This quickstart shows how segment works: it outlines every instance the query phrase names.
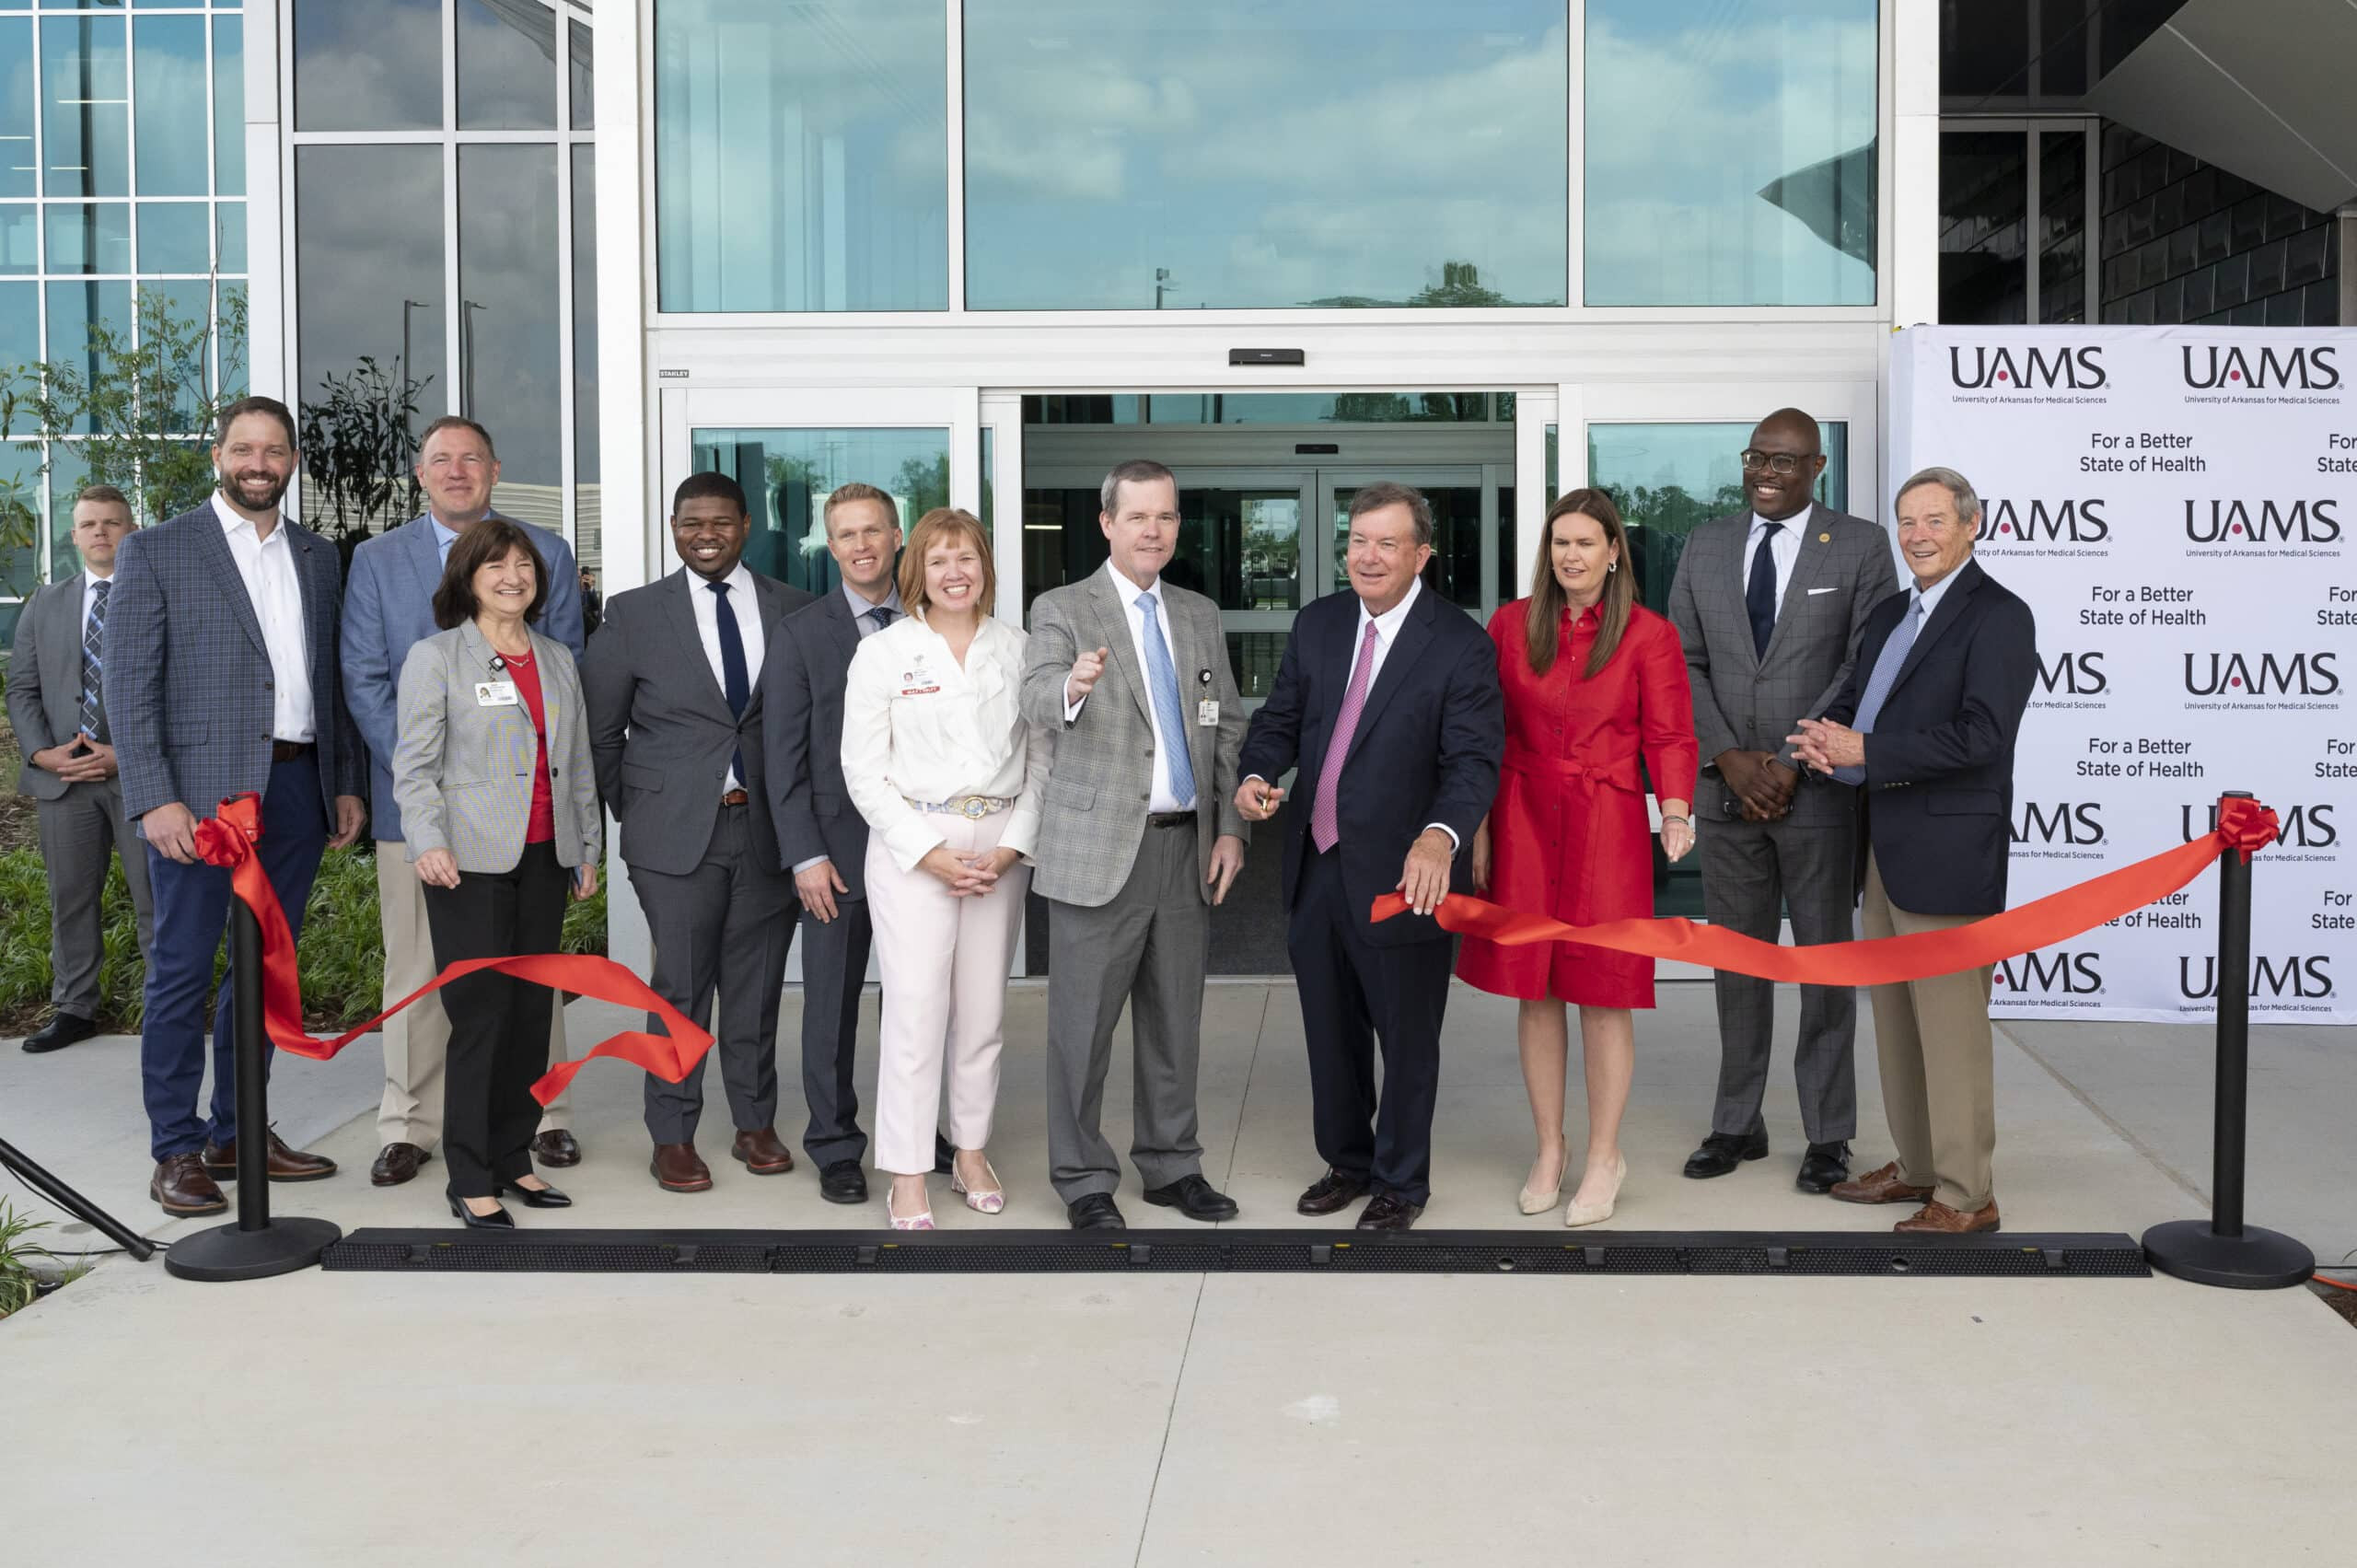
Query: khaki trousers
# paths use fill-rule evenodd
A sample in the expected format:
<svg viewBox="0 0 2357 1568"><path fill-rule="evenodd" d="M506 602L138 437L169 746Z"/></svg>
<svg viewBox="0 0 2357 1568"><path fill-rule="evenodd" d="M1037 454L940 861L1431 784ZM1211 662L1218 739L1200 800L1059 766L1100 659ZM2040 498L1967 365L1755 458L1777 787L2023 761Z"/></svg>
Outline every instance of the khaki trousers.
<svg viewBox="0 0 2357 1568"><path fill-rule="evenodd" d="M1992 1032L1988 1011L1993 970L1985 967L1932 979L1869 987L1887 1119L1898 1152L1900 1179L1912 1186L1933 1186L1936 1200L1964 1213L1977 1212L1991 1202L1994 1142ZM1951 929L1978 917L1922 915L1891 904L1870 853L1861 912L1863 934L1867 939Z"/></svg>
<svg viewBox="0 0 2357 1568"><path fill-rule="evenodd" d="M386 1081L377 1122L379 1145L406 1142L431 1153L441 1142L445 1117L445 1075L450 1025L440 991L424 997L382 1024L382 1040ZM378 841L376 860L384 956L383 1002L388 1005L411 993L438 973L421 883L401 841ZM550 1006L549 1063L568 1060L563 1006ZM538 1128L543 1132L571 1127L569 1089L544 1111Z"/></svg>

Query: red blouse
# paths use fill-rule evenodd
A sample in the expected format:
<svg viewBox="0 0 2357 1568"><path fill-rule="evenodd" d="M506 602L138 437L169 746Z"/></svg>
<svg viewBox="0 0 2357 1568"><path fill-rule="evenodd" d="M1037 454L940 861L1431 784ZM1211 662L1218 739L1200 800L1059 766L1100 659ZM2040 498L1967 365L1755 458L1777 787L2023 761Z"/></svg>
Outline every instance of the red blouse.
<svg viewBox="0 0 2357 1568"><path fill-rule="evenodd" d="M548 762L549 752L543 693L536 657L526 656L503 656L505 673L511 679L530 716L538 742L532 793L525 842L528 844L553 842L554 834L552 784Z"/></svg>

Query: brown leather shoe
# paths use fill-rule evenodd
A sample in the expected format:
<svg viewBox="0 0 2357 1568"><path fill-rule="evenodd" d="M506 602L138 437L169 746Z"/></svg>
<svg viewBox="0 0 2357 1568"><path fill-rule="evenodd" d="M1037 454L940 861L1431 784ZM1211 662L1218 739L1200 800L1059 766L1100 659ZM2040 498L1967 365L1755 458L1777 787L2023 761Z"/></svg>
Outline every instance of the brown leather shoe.
<svg viewBox="0 0 2357 1568"><path fill-rule="evenodd" d="M766 1176L788 1173L795 1167L792 1154L779 1137L772 1125L757 1130L738 1131L730 1150L732 1157L743 1164L751 1174Z"/></svg>
<svg viewBox="0 0 2357 1568"><path fill-rule="evenodd" d="M669 1191L691 1192L708 1191L713 1185L712 1173L690 1143L655 1145L650 1168L659 1186Z"/></svg>
<svg viewBox="0 0 2357 1568"><path fill-rule="evenodd" d="M566 1129L552 1129L537 1133L530 1145L532 1156L539 1164L553 1167L569 1167L579 1165L582 1157L580 1147L573 1133Z"/></svg>
<svg viewBox="0 0 2357 1568"><path fill-rule="evenodd" d="M273 1130L266 1132L266 1179L274 1182L296 1182L321 1179L333 1176L339 1168L334 1159L292 1149ZM202 1160L206 1171L215 1181L236 1179L237 1141L234 1137L226 1145L206 1145Z"/></svg>
<svg viewBox="0 0 2357 1568"><path fill-rule="evenodd" d="M150 1194L169 1215L200 1215L222 1213L228 1207L224 1193L206 1172L202 1156L192 1152L168 1156L157 1163L150 1186Z"/></svg>
<svg viewBox="0 0 2357 1568"><path fill-rule="evenodd" d="M1980 1210L1966 1213L1934 1200L1929 1202L1914 1215L1893 1225L1894 1232L1959 1235L1995 1231L2000 1228L1999 1210L1993 1199Z"/></svg>
<svg viewBox="0 0 2357 1568"><path fill-rule="evenodd" d="M378 1187L398 1186L414 1179L423 1165L430 1156L427 1151L417 1145L404 1142L396 1142L385 1145L371 1167L370 1178L372 1184Z"/></svg>
<svg viewBox="0 0 2357 1568"><path fill-rule="evenodd" d="M1922 1204L1932 1199L1933 1187L1909 1185L1901 1179L1898 1164L1893 1161L1852 1179L1836 1183L1829 1189L1829 1195L1839 1201L1862 1204L1912 1203Z"/></svg>

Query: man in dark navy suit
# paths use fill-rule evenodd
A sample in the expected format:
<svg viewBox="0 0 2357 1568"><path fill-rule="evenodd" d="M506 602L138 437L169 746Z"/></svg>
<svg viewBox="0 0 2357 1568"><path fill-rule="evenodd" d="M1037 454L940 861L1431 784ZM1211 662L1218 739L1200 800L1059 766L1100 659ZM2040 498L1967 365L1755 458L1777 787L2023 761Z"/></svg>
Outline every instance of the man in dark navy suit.
<svg viewBox="0 0 2357 1568"><path fill-rule="evenodd" d="M1307 1038L1317 1145L1329 1168L1296 1203L1304 1214L1332 1214L1372 1190L1359 1229L1408 1230L1428 1202L1431 1128L1437 1086L1438 1049L1454 947L1430 913L1449 891L1470 892L1469 856L1460 854L1492 804L1504 749L1504 712L1492 642L1473 621L1418 581L1432 552L1433 517L1427 499L1408 486L1382 482L1360 490L1350 504L1346 562L1353 593L1320 597L1297 616L1271 692L1253 721L1240 757L1237 808L1249 821L1273 818L1285 793L1275 782L1296 762L1309 807L1283 836L1283 892L1289 913L1288 942ZM1378 925L1369 920L1375 898L1398 889L1412 911ZM1380 1104L1375 1088L1374 1043L1380 1038L1384 1067Z"/></svg>
<svg viewBox="0 0 2357 1568"><path fill-rule="evenodd" d="M1898 546L1913 582L1870 613L1845 686L1819 719L1804 719L1792 741L1802 762L1855 787L1861 820L1859 868L1863 934L1869 938L1954 928L2005 908L2015 738L2037 674L2034 620L2029 607L1970 560L1982 508L1970 484L1954 470L1933 467L1911 476L1897 494ZM1871 990L1886 1112L1898 1158L1831 1191L1847 1202L1922 1204L1896 1231L1958 1234L1999 1228L1991 1165L1994 1141L1990 967Z"/></svg>

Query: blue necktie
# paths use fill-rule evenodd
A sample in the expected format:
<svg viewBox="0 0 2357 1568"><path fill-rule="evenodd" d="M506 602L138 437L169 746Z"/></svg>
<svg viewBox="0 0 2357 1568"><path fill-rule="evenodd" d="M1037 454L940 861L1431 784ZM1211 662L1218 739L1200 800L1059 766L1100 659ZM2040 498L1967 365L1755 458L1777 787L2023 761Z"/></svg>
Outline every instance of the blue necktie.
<svg viewBox="0 0 2357 1568"><path fill-rule="evenodd" d="M728 598L729 583L714 582L707 585L715 596L715 616L722 657L724 695L735 717L741 719L749 700L749 684L747 662L738 623ZM732 765L740 786L748 778L740 747L733 752Z"/></svg>
<svg viewBox="0 0 2357 1568"><path fill-rule="evenodd" d="M1884 645L1873 668L1852 727L1861 733L1870 733L1901 667L1917 636L1922 619L1922 600L1920 593L1914 597L1907 611ZM1835 769L1832 776L1840 782L1854 785L1864 783L1865 772L1863 766L1847 766Z"/></svg>
<svg viewBox="0 0 2357 1568"><path fill-rule="evenodd" d="M103 634L110 580L100 580L93 585L93 597L81 649L81 670L83 686L78 710L78 727L97 744L109 744L109 733L103 711L102 693Z"/></svg>
<svg viewBox="0 0 2357 1568"><path fill-rule="evenodd" d="M1143 615L1149 682L1158 724L1165 746L1173 796L1182 809L1193 806L1196 790L1178 685L1170 654L1158 623L1155 597L1146 592L1136 599Z"/></svg>
<svg viewBox="0 0 2357 1568"><path fill-rule="evenodd" d="M1768 522L1753 555L1747 579L1745 600L1757 656L1763 656L1773 633L1777 610L1776 569L1773 555L1773 540L1782 529L1782 523Z"/></svg>

